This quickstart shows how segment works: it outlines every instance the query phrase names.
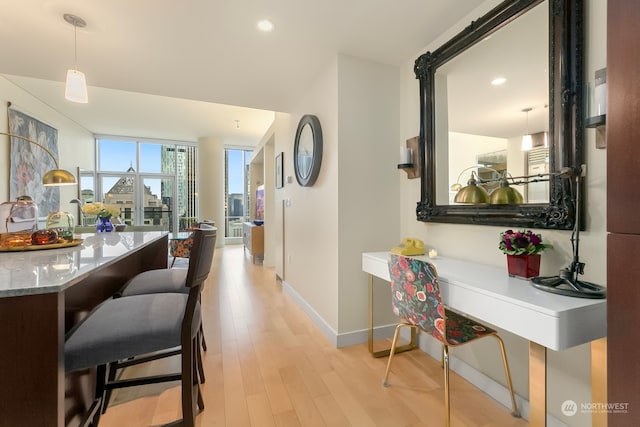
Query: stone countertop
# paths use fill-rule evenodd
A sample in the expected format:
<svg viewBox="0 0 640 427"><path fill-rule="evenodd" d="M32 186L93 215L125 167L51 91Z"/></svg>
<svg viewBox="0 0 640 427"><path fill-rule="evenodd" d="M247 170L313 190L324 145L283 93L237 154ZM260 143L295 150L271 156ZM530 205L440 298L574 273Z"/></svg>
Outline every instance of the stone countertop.
<svg viewBox="0 0 640 427"><path fill-rule="evenodd" d="M0 298L27 295L60 292L87 276L90 272L109 264L128 253L139 249L169 233L161 231L153 231L145 232L138 231L134 232L86 233L75 235L84 241L78 246L54 249L34 250L15 252L0 252Z"/></svg>

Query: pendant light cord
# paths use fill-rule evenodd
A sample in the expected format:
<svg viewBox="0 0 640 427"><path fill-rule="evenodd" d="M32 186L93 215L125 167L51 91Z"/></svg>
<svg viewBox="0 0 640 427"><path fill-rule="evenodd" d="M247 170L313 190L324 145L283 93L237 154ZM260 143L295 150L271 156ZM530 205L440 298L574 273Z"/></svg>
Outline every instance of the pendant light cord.
<svg viewBox="0 0 640 427"><path fill-rule="evenodd" d="M82 28L86 27L86 21L80 17L72 14L64 14L63 17L65 21L74 27L74 56L75 70L77 71L78 67L77 66L77 29L78 27Z"/></svg>
<svg viewBox="0 0 640 427"><path fill-rule="evenodd" d="M75 70L77 70L78 69L77 64L77 25L74 21L74 58Z"/></svg>

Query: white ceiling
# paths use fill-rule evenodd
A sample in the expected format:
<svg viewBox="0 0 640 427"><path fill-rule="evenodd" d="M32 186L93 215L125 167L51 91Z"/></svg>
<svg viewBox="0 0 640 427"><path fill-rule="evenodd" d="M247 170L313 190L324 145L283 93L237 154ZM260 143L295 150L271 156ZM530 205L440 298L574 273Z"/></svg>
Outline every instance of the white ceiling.
<svg viewBox="0 0 640 427"><path fill-rule="evenodd" d="M273 111L289 111L292 102L335 57L338 52L381 63L400 65L414 58L440 34L480 4L484 0L272 0L135 0L0 0L0 74L94 133L194 141L199 137L216 136L240 145L255 144L273 120ZM89 105L75 104L63 99L63 82L67 69L74 66L74 28L62 19L64 12L83 17L88 26L77 31L78 69L86 74L89 87ZM256 29L257 20L268 18L276 25L272 33L263 33Z"/></svg>

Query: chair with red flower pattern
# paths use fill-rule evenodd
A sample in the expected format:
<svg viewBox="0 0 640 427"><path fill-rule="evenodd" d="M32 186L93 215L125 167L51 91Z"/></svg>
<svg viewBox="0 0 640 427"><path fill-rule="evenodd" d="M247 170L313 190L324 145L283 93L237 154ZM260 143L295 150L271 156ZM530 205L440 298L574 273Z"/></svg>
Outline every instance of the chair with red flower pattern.
<svg viewBox="0 0 640 427"><path fill-rule="evenodd" d="M188 236L181 238L174 237L169 240L169 248L170 254L173 258L169 268L173 268L176 258L189 258L193 245L193 231L202 225L209 226L215 226L215 222L208 220L204 220L196 223L186 230L189 232Z"/></svg>
<svg viewBox="0 0 640 427"><path fill-rule="evenodd" d="M402 327L419 328L441 342L442 350L444 377L445 407L445 426L450 427L449 357L449 346L459 346L481 338L492 336L497 339L501 351L507 382L511 397L512 405L512 415L516 417L520 416L514 395L510 372L504 344L496 331L448 308L442 302L437 272L435 266L428 262L414 258L391 254L388 263L391 281L393 312L402 319L396 328L383 383L385 387L388 386L388 378L400 331Z"/></svg>
<svg viewBox="0 0 640 427"><path fill-rule="evenodd" d="M177 258L189 258L193 245L193 233L191 233L185 238L173 238L169 240L169 248L170 254L173 258L171 263L170 268L174 268L173 267Z"/></svg>

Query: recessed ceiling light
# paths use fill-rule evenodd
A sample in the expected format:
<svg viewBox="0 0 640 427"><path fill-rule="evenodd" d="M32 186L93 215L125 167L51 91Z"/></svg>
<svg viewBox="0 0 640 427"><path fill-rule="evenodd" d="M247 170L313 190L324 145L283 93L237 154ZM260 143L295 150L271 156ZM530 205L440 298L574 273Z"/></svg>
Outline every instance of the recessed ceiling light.
<svg viewBox="0 0 640 427"><path fill-rule="evenodd" d="M270 21L265 19L258 22L257 25L260 30L265 32L269 32L273 30L274 28L274 24Z"/></svg>
<svg viewBox="0 0 640 427"><path fill-rule="evenodd" d="M504 84L507 80L507 79L503 77L499 77L491 81L491 84L495 86L498 86Z"/></svg>

